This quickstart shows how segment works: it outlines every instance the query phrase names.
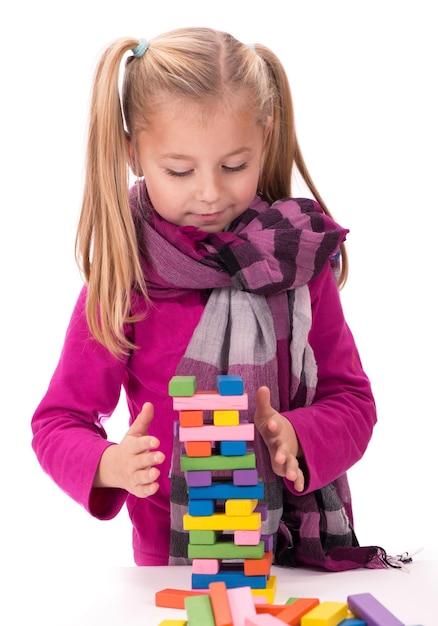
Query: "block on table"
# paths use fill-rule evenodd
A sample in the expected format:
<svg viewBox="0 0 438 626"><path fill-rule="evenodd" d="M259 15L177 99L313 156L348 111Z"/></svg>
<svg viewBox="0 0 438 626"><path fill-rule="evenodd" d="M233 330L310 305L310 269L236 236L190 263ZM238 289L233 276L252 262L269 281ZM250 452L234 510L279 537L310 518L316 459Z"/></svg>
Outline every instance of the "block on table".
<svg viewBox="0 0 438 626"><path fill-rule="evenodd" d="M245 619L252 616L256 616L256 611L250 586L242 586L242 587L226 589L233 622L233 626L245 626Z"/></svg>
<svg viewBox="0 0 438 626"><path fill-rule="evenodd" d="M215 621L210 598L208 594L207 595L191 596L185 598L185 608L190 626L215 626Z"/></svg>
<svg viewBox="0 0 438 626"><path fill-rule="evenodd" d="M233 626L233 622L228 598L226 584L222 581L218 582L214 582L209 584L209 592L216 626Z"/></svg>
<svg viewBox="0 0 438 626"><path fill-rule="evenodd" d="M355 616L365 621L368 626L403 626L403 623L392 613L374 596L370 593L351 594L347 598L348 607Z"/></svg>
<svg viewBox="0 0 438 626"><path fill-rule="evenodd" d="M301 626L338 626L339 622L347 617L348 610L348 606L346 602L339 602L323 601L304 615L301 619Z"/></svg>

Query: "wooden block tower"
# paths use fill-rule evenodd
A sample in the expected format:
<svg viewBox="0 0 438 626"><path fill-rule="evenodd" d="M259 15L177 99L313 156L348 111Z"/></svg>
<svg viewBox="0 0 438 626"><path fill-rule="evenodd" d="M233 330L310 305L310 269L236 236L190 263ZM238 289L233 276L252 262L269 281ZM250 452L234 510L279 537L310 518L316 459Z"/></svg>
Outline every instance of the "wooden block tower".
<svg viewBox="0 0 438 626"><path fill-rule="evenodd" d="M179 412L179 440L184 443L185 453L181 455L181 470L185 474L188 492L188 512L183 519L184 529L189 531L188 557L192 560L192 589L208 589L211 583L224 582L227 588L250 587L252 595L265 597L267 602L274 602L276 578L270 575L273 553L273 536L262 534L262 523L266 515L266 507L260 503L264 496L264 485L257 472L255 454L253 450L254 424L242 420L240 412L248 409L248 399L242 378L234 375L218 375L215 391L197 391L195 376L174 376L169 383L169 394L173 399L173 409Z"/></svg>

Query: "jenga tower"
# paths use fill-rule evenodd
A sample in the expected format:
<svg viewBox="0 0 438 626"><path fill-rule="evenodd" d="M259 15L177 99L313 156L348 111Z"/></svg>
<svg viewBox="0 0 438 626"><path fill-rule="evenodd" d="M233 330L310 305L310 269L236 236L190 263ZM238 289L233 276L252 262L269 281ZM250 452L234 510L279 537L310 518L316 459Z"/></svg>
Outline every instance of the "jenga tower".
<svg viewBox="0 0 438 626"><path fill-rule="evenodd" d="M273 602L276 580L270 573L273 551L273 536L262 534L262 525L266 512L265 506L259 503L264 497L264 485L257 472L255 454L253 450L254 424L242 420L239 412L248 409L248 399L242 378L234 375L218 375L217 380L217 389L213 391L197 391L195 376L174 376L169 383L169 394L173 399L173 409L179 412L179 440L184 443L185 453L181 455L181 470L185 474L189 498L188 512L183 518L184 529L189 531L188 557L192 560L192 589L208 589L211 583L223 581L227 588L250 587L253 595L265 597L268 602Z"/></svg>

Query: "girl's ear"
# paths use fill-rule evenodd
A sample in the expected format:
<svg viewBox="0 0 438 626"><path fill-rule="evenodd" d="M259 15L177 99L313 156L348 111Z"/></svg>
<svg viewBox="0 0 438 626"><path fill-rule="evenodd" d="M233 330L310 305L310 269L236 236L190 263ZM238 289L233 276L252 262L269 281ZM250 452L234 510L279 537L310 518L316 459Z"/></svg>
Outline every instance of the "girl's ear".
<svg viewBox="0 0 438 626"><path fill-rule="evenodd" d="M136 154L131 138L129 134L125 132L126 141L127 147L128 160L129 166L136 177L142 177L143 174L140 166L138 162Z"/></svg>

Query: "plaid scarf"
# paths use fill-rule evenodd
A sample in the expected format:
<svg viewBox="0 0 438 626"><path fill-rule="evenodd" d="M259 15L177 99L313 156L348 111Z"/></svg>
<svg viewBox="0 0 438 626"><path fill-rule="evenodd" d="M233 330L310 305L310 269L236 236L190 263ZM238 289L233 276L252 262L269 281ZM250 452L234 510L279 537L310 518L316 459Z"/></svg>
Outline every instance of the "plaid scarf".
<svg viewBox="0 0 438 626"><path fill-rule="evenodd" d="M335 270L340 245L348 231L340 227L324 213L315 201L308 199L287 199L270 205L257 195L252 204L225 232L207 233L191 227L178 227L163 220L152 210L144 184L131 197L140 244L144 243L145 273L152 298L167 298L170 289L174 294L193 289L208 289L209 296L201 319L175 374L196 376L198 389L214 389L217 374L238 374L244 380L249 402L248 412L242 412L242 419L253 420L256 390L262 385L270 387L272 407L279 411L312 404L317 382L317 365L307 338L312 322L308 282L317 276L330 259ZM273 473L267 449L256 428L254 445L258 472L264 484L264 500L268 513L261 532L275 537L275 564L291 566L306 564L336 571L361 567L384 567L387 562L385 552L379 547L359 547L346 510L350 495L346 475L318 491L297 496L287 490L282 479ZM186 482L180 467L180 457L184 450L175 428L171 473L171 534L169 564L187 564L188 532L183 530L183 516L187 512L188 498ZM291 369L289 376L289 407L280 407L278 383L277 345L286 341L290 343Z"/></svg>

